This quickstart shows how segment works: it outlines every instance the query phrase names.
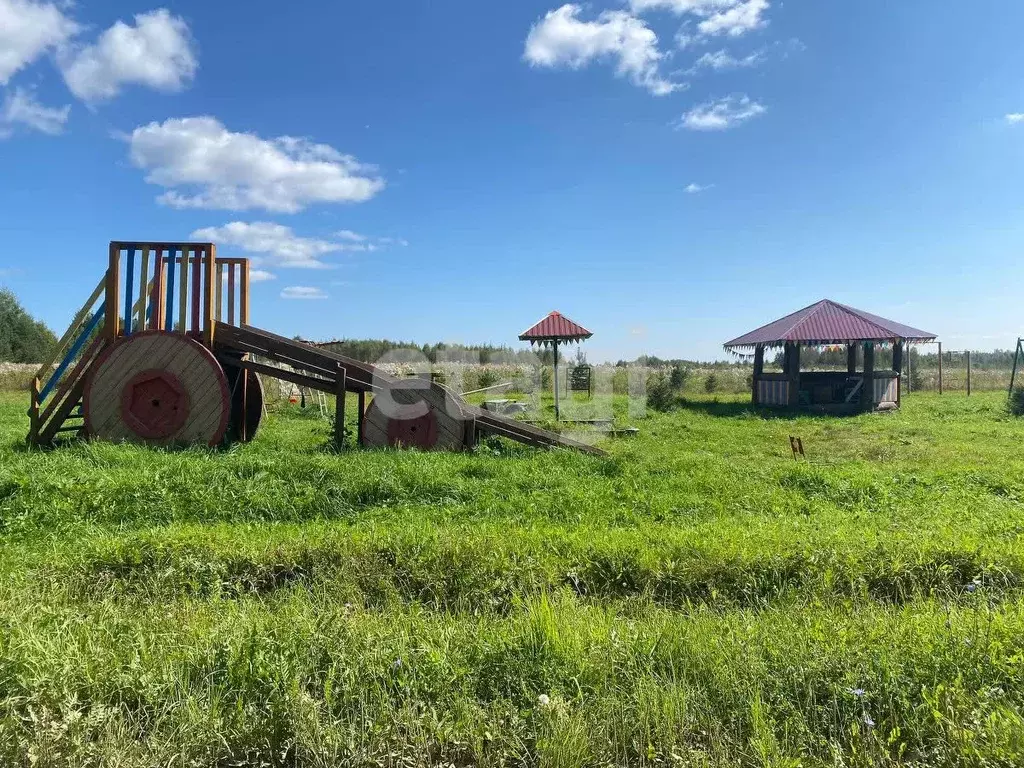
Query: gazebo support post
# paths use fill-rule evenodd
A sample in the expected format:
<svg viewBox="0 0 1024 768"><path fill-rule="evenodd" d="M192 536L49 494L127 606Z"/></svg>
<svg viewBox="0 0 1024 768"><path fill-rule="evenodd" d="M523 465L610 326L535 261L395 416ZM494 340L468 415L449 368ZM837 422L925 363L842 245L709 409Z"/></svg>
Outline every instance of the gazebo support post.
<svg viewBox="0 0 1024 768"><path fill-rule="evenodd" d="M759 404L758 398L759 382L763 374L764 358L764 345L759 345L755 347L754 364L752 379L752 402L755 406Z"/></svg>
<svg viewBox="0 0 1024 768"><path fill-rule="evenodd" d="M897 379L897 405L899 405L901 400L901 394L903 386L902 375L902 370L904 350L904 341L901 339L895 341L893 346L892 369L896 375Z"/></svg>
<svg viewBox="0 0 1024 768"><path fill-rule="evenodd" d="M864 376L862 386L862 396L861 403L863 411L871 411L874 407L874 344L871 342L864 342Z"/></svg>
<svg viewBox="0 0 1024 768"><path fill-rule="evenodd" d="M847 345L847 371L850 376L856 373L857 353L857 347L855 343L851 343Z"/></svg>
<svg viewBox="0 0 1024 768"><path fill-rule="evenodd" d="M787 342L785 349L785 353L784 362L789 385L789 406L795 406L799 405L800 344L797 342Z"/></svg>
<svg viewBox="0 0 1024 768"><path fill-rule="evenodd" d="M558 375L558 341L553 339L553 362L554 374L553 378L554 390L554 402L556 422L560 420L559 396Z"/></svg>

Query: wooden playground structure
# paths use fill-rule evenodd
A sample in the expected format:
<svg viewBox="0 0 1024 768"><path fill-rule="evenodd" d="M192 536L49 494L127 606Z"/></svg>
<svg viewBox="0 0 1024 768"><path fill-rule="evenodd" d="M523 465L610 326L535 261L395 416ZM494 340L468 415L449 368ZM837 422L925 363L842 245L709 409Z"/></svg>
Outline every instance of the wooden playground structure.
<svg viewBox="0 0 1024 768"><path fill-rule="evenodd" d="M253 439L265 410L261 376L269 376L336 397L334 437L342 445L347 394L356 395L359 444L366 447L410 447L428 450L464 450L473 447L482 436L495 435L536 447L566 447L600 455L600 449L471 405L439 383L422 379L398 379L374 366L250 326L249 260L218 257L213 243L110 242L107 270L59 342L53 357L41 366L32 383L28 443L38 446L49 445L62 433L158 446L200 444L212 446Z"/></svg>

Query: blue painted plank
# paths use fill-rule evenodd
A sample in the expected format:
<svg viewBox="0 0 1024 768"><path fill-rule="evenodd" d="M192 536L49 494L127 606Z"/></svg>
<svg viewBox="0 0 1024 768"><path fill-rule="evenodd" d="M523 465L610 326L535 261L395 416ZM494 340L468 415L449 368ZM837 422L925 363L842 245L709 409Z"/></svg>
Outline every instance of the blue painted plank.
<svg viewBox="0 0 1024 768"><path fill-rule="evenodd" d="M102 305L88 322L66 355L39 394L39 403L41 404L61 379L63 375L95 331L105 312Z"/></svg>
<svg viewBox="0 0 1024 768"><path fill-rule="evenodd" d="M136 249L127 249L126 268L126 277L124 307L124 335L129 336L132 332L132 318L134 283L134 266Z"/></svg>
<svg viewBox="0 0 1024 768"><path fill-rule="evenodd" d="M167 275L166 309L165 330L170 331L174 331L174 311L175 307L173 299L174 295L175 273L177 253L177 249L171 248L169 251L169 259Z"/></svg>

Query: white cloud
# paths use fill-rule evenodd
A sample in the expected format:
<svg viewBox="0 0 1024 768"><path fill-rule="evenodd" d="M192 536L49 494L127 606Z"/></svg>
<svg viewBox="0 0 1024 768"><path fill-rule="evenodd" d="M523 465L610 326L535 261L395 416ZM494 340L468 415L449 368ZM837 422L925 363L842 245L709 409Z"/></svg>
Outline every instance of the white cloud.
<svg viewBox="0 0 1024 768"><path fill-rule="evenodd" d="M164 91L178 91L185 87L194 77L198 64L189 29L184 20L164 8L134 16L135 27L119 21L102 33L96 42L77 51L69 51L59 58L66 83L73 94L87 102L95 102L112 98L117 95L124 84L137 84Z"/></svg>
<svg viewBox="0 0 1024 768"><path fill-rule="evenodd" d="M665 57L658 49L656 35L644 22L624 11L604 11L593 21L583 21L578 18L582 6L569 3L549 12L531 28L525 44L524 59L534 66L553 68L564 67L579 69L597 60L611 59L616 61L616 75L627 78L636 85L644 88L654 95L665 95L685 86L671 82L659 74L659 63Z"/></svg>
<svg viewBox="0 0 1024 768"><path fill-rule="evenodd" d="M679 15L690 13L707 16L719 11L730 8L738 4L742 0L631 0L630 5L635 14L658 10L667 10Z"/></svg>
<svg viewBox="0 0 1024 768"><path fill-rule="evenodd" d="M207 227L196 230L190 235L194 240L215 242L222 245L235 246L251 253L266 255L276 266L298 268L325 268L329 267L319 257L346 249L344 245L320 239L297 236L290 227L270 222L248 222L234 221L219 227Z"/></svg>
<svg viewBox="0 0 1024 768"><path fill-rule="evenodd" d="M78 25L70 19L54 4L37 2L33 0L0 0L0 85L6 85L12 75L33 62L45 53L63 44L79 30Z"/></svg>
<svg viewBox="0 0 1024 768"><path fill-rule="evenodd" d="M291 286L283 289L281 293L281 298L288 299L310 300L327 299L329 295L320 288L303 286Z"/></svg>
<svg viewBox="0 0 1024 768"><path fill-rule="evenodd" d="M285 136L267 140L251 133L233 133L212 116L171 119L135 128L129 138L131 160L137 167L149 171L145 181L169 189L157 200L172 207L238 210L259 208L275 212L295 213L314 203L350 203L367 201L384 188L384 181L373 175L373 169L327 145L312 143L305 139ZM179 188L198 189L195 194L178 192Z"/></svg>
<svg viewBox="0 0 1024 768"><path fill-rule="evenodd" d="M276 279L276 275L268 271L260 269L250 269L249 276L250 282L264 282L274 280Z"/></svg>
<svg viewBox="0 0 1024 768"><path fill-rule="evenodd" d="M1012 124L1024 123L1024 113L1010 113L1005 116L1006 121Z"/></svg>
<svg viewBox="0 0 1024 768"><path fill-rule="evenodd" d="M765 107L759 103L751 100L747 95L741 96L731 96L721 99L700 104L684 114L680 121L679 126L687 129L705 131L725 130L738 125L762 114L767 111Z"/></svg>
<svg viewBox="0 0 1024 768"><path fill-rule="evenodd" d="M767 23L763 16L770 6L769 0L748 0L710 16L698 24L698 30L705 35L725 35L735 37L741 36L747 32L764 27Z"/></svg>
<svg viewBox="0 0 1024 768"><path fill-rule="evenodd" d="M702 185L695 183L691 183L685 187L685 192L689 194L697 194L712 188L713 185Z"/></svg>
<svg viewBox="0 0 1024 768"><path fill-rule="evenodd" d="M367 237L351 230L342 230L335 233L335 236L341 239L356 242L363 242L367 240Z"/></svg>
<svg viewBox="0 0 1024 768"><path fill-rule="evenodd" d="M47 107L39 103L32 92L17 87L12 93L8 93L0 109L0 138L10 135L14 128L19 124L50 135L62 134L70 112L70 104L57 108Z"/></svg>
<svg viewBox="0 0 1024 768"><path fill-rule="evenodd" d="M762 63L766 57L764 51L757 51L742 58L736 58L723 49L718 51L703 54L695 63L690 72L693 73L704 68L716 71L723 71L732 69L753 67Z"/></svg>

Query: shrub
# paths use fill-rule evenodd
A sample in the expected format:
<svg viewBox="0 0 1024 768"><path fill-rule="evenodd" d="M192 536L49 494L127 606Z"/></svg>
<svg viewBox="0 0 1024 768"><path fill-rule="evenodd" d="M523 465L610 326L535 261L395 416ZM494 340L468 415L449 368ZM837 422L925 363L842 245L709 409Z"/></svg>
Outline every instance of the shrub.
<svg viewBox="0 0 1024 768"><path fill-rule="evenodd" d="M710 372L705 380L704 385L705 392L710 393L717 391L719 384L718 378L715 372Z"/></svg>
<svg viewBox="0 0 1024 768"><path fill-rule="evenodd" d="M1010 394L1008 409L1011 414L1019 417L1024 415L1024 387L1019 386L1014 388Z"/></svg>
<svg viewBox="0 0 1024 768"><path fill-rule="evenodd" d="M689 370L678 363L672 366L669 377L669 384L674 390L678 391L683 389L690 374Z"/></svg>
<svg viewBox="0 0 1024 768"><path fill-rule="evenodd" d="M662 373L656 373L649 376L647 380L647 405L654 410L665 412L672 410L676 403L676 391L671 385L669 378Z"/></svg>

